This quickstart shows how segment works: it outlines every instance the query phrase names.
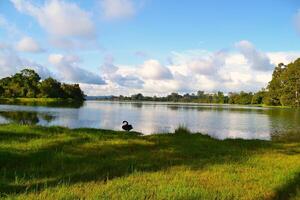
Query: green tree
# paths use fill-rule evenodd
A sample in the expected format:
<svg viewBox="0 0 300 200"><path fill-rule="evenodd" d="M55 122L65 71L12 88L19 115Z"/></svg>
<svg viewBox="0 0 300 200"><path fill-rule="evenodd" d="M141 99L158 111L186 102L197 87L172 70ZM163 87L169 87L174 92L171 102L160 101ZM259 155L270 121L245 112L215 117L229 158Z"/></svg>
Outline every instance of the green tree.
<svg viewBox="0 0 300 200"><path fill-rule="evenodd" d="M41 82L39 87L40 91L41 92L39 96L41 97L48 98L63 98L64 96L64 92L61 87L61 83L54 79L50 77Z"/></svg>
<svg viewBox="0 0 300 200"><path fill-rule="evenodd" d="M262 90L254 94L252 98L251 104L262 104L264 103L264 99L266 95L266 92L263 88Z"/></svg>
<svg viewBox="0 0 300 200"><path fill-rule="evenodd" d="M217 95L218 99L217 103L221 103L221 104L225 103L225 97L223 92L219 91L218 91Z"/></svg>
<svg viewBox="0 0 300 200"><path fill-rule="evenodd" d="M63 83L61 87L64 95L64 98L69 98L79 100L84 100L84 94L80 88L79 84L67 84Z"/></svg>
<svg viewBox="0 0 300 200"><path fill-rule="evenodd" d="M283 85L284 83L282 79L282 75L285 70L286 70L286 66L282 63L280 63L277 67L276 66L272 75L272 79L269 83L267 87L268 93L266 94L265 103L268 105L281 105L280 99Z"/></svg>
<svg viewBox="0 0 300 200"><path fill-rule="evenodd" d="M0 97L3 97L4 95L4 91L5 91L3 87L0 85Z"/></svg>
<svg viewBox="0 0 300 200"><path fill-rule="evenodd" d="M300 59L297 59L296 61L287 65L284 71L281 76L282 84L282 86L280 98L281 105L286 106L293 106L295 107L300 105Z"/></svg>
<svg viewBox="0 0 300 200"><path fill-rule="evenodd" d="M29 69L25 69L21 71L21 76L23 83L23 89L24 91L22 96L31 97L36 97L38 94L39 93L38 88L39 82L41 79L39 75L33 70Z"/></svg>
<svg viewBox="0 0 300 200"><path fill-rule="evenodd" d="M136 94L135 94L131 96L131 99L134 100L142 101L144 98L144 96L140 93Z"/></svg>
<svg viewBox="0 0 300 200"><path fill-rule="evenodd" d="M177 93L173 92L175 93L171 93L171 94L167 96L167 100L170 101L177 102L183 97Z"/></svg>

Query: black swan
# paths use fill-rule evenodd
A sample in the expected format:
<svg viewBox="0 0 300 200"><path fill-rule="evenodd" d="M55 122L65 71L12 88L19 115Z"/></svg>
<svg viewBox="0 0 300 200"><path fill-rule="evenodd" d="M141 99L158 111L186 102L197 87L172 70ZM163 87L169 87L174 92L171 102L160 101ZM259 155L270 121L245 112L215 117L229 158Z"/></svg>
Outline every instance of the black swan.
<svg viewBox="0 0 300 200"><path fill-rule="evenodd" d="M123 124L122 128L123 130L128 131L132 130L133 129L132 125L129 125L127 121L123 121L124 126Z"/></svg>

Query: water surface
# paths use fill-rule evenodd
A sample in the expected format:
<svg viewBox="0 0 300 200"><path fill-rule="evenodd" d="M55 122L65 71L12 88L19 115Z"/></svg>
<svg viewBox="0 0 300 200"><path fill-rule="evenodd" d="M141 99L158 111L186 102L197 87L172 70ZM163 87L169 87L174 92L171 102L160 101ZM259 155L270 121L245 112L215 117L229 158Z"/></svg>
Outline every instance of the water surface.
<svg viewBox="0 0 300 200"><path fill-rule="evenodd" d="M256 139L270 140L273 135L282 134L291 131L296 131L300 130L300 109L267 108L248 106L226 105L190 104L164 103L156 103L142 102L136 103L120 102L86 101L82 107L76 108L50 107L15 105L0 105L0 123L6 123L11 122L23 124L35 124L49 126L55 125L73 128L86 127L108 129L121 130L121 122L126 119L134 126L134 130L145 134L162 133L168 133L173 132L180 124L188 127L191 131L204 133L220 139L231 138Z"/></svg>

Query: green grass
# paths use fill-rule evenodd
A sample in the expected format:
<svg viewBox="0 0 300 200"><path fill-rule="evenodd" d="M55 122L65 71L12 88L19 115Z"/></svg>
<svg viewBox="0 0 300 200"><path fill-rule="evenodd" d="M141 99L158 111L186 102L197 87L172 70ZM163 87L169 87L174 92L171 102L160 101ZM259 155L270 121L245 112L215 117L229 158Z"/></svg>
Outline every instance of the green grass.
<svg viewBox="0 0 300 200"><path fill-rule="evenodd" d="M37 106L50 106L57 107L78 107L82 106L83 102L84 101L77 101L73 99L54 98L0 98L0 104L22 105Z"/></svg>
<svg viewBox="0 0 300 200"><path fill-rule="evenodd" d="M0 98L0 100L11 102L19 102L17 101L22 102L55 102L62 101L65 99L57 98Z"/></svg>
<svg viewBox="0 0 300 200"><path fill-rule="evenodd" d="M283 142L279 139L273 142L268 141L232 139L221 141L199 134L164 134L148 136L141 136L137 133L129 133L105 130L89 129L71 129L56 127L23 126L22 125L0 125L0 197L10 199L116 199L120 200L135 199L290 199L300 199L300 142Z"/></svg>

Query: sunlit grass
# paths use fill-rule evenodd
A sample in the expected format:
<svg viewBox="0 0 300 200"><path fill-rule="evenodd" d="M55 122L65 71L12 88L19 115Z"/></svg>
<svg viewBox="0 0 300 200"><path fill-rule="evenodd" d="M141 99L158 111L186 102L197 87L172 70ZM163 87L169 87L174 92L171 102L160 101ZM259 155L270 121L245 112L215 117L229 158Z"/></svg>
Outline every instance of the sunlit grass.
<svg viewBox="0 0 300 200"><path fill-rule="evenodd" d="M254 140L236 140L230 139L221 141L199 134L187 134L188 130L182 127L176 130L180 134L165 134L146 136L141 136L137 133L129 133L105 130L89 129L78 129L72 130L59 127L49 127L9 125L0 125L0 192L2 198L15 199L78 199L82 198L91 199L290 199L300 199L300 143L295 141L282 142L279 140L275 142Z"/></svg>
<svg viewBox="0 0 300 200"><path fill-rule="evenodd" d="M5 101L13 103L14 102L55 102L62 101L65 99L59 98L0 98L1 101Z"/></svg>
<svg viewBox="0 0 300 200"><path fill-rule="evenodd" d="M82 106L83 102L84 101L78 101L73 99L67 98L68 99L62 98L0 98L0 104L16 105L20 105L39 106L46 106L61 107L59 106L68 107L78 107Z"/></svg>

